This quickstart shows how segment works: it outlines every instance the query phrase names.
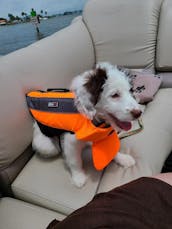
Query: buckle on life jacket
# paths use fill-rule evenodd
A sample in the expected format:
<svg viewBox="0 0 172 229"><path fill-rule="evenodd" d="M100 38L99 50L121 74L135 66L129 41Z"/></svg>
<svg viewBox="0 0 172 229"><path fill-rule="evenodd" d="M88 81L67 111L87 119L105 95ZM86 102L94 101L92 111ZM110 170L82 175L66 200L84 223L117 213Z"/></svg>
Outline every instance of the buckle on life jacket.
<svg viewBox="0 0 172 229"><path fill-rule="evenodd" d="M108 128L111 126L105 122L106 121L102 119L100 120L95 119L97 118L93 118L92 123L94 126L102 128Z"/></svg>

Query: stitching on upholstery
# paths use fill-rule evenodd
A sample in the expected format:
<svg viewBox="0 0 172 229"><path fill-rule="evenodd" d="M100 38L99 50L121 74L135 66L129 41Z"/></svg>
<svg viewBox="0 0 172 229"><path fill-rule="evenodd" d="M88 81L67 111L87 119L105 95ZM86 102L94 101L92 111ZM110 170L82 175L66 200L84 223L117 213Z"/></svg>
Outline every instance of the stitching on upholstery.
<svg viewBox="0 0 172 229"><path fill-rule="evenodd" d="M69 209L73 211L76 209L73 209L69 204L69 207L64 205L64 203L55 201L56 200L52 200L48 199L49 198L44 195L42 195L42 196L37 193L33 192L34 191L29 191L22 188L17 188L19 187L14 186L15 190L19 191L19 193L23 192L25 193L32 194L40 198L44 199L49 202L54 203L55 203L66 209L68 208ZM46 207L52 210L55 210L51 208L52 207ZM43 206L45 207L44 204L42 205L42 203L39 203ZM13 184L12 186L12 191L13 189Z"/></svg>

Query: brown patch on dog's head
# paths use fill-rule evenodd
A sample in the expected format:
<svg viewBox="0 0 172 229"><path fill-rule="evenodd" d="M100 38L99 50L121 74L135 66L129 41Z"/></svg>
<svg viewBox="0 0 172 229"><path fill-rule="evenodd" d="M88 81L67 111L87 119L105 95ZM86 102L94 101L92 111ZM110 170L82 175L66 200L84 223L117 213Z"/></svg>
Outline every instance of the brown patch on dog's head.
<svg viewBox="0 0 172 229"><path fill-rule="evenodd" d="M88 81L84 85L87 90L91 95L91 102L95 105L96 105L99 99L100 95L103 90L103 86L105 82L107 79L107 77L106 70L101 68L97 68L97 70L96 68L92 75L90 75Z"/></svg>

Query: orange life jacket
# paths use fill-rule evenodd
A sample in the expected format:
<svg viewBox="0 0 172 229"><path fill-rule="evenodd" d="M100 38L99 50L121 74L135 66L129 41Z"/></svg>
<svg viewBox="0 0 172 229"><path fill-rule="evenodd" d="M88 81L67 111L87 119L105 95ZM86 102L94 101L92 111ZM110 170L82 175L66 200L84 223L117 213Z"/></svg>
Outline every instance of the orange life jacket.
<svg viewBox="0 0 172 229"><path fill-rule="evenodd" d="M49 91L45 92L39 91L30 91L26 96L28 106L31 113L35 120L44 125L50 127L74 132L78 140L88 141L92 141L92 150L93 162L96 169L100 170L107 166L115 156L119 150L120 146L120 142L118 137L115 131L110 127L102 128L104 127L97 127L87 118L83 115L78 112L74 104L74 93L68 91L68 92Z"/></svg>

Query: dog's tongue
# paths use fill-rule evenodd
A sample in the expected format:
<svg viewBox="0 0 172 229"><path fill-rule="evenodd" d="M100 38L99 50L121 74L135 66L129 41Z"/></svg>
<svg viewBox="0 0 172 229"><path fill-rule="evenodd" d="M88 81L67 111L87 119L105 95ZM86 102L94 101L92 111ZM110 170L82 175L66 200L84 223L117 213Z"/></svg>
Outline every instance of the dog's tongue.
<svg viewBox="0 0 172 229"><path fill-rule="evenodd" d="M130 130L132 126L131 122L121 121L117 119L116 120L116 125L122 129L126 131Z"/></svg>

